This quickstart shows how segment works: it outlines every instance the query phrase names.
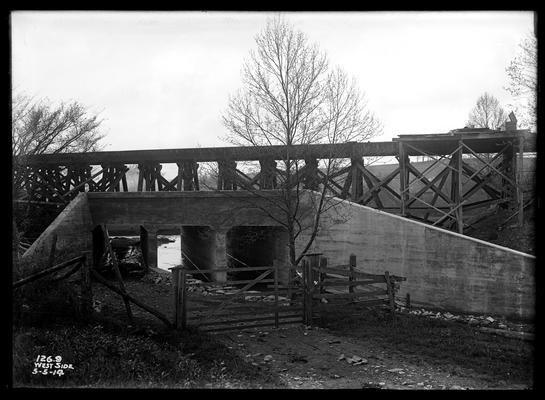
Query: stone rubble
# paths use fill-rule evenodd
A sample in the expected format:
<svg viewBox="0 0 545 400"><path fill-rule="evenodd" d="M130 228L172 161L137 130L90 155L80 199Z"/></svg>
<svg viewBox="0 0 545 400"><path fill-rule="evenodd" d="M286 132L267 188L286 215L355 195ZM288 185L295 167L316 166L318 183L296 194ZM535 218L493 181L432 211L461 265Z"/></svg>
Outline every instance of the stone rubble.
<svg viewBox="0 0 545 400"><path fill-rule="evenodd" d="M396 304L396 310L402 313L426 317L430 318L469 324L470 326L493 328L500 330L523 332L533 332L533 326L526 324L520 324L509 322L502 318L494 318L490 316L482 315L474 315L470 314L466 315L457 315L447 311L440 312L436 311L431 311L420 307L416 308L414 307L408 308L399 304Z"/></svg>

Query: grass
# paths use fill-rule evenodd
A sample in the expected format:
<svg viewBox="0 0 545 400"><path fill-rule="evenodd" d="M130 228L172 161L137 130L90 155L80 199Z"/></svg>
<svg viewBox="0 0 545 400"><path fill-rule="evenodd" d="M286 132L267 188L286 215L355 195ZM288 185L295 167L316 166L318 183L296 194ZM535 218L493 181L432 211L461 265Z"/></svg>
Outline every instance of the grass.
<svg viewBox="0 0 545 400"><path fill-rule="evenodd" d="M534 348L533 343L520 340L496 336L479 331L465 324L405 314L397 314L394 321L389 313L362 311L355 305L350 307L336 309L334 313L324 315L321 325L341 335L352 336L368 340L389 349L394 353L401 353L417 365L425 363L439 367L455 375L474 373L492 381L502 380L514 382L531 383L533 379L533 358Z"/></svg>
<svg viewBox="0 0 545 400"><path fill-rule="evenodd" d="M232 351L215 340L212 336L192 331L180 333L155 327L140 328L137 332L129 331L115 321L103 320L99 323L53 323L40 326L19 326L13 330L13 387L79 387L112 388L117 387L176 388L201 388L205 387L240 388L278 387L282 385L275 378L259 368L247 363ZM73 364L74 368L61 377L32 374L35 358L40 354L54 356L61 355L64 362Z"/></svg>

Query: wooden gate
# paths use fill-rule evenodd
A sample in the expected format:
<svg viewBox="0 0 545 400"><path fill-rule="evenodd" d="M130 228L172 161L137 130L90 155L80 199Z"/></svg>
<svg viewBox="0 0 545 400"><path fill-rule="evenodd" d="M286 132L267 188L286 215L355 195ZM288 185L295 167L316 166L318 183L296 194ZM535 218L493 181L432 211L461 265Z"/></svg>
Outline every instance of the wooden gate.
<svg viewBox="0 0 545 400"><path fill-rule="evenodd" d="M195 327L208 332L271 326L278 327L279 325L301 323L303 319L303 308L301 302L302 296L296 296L303 293L302 288L280 284L279 268L285 268L275 263L274 266L208 269L199 271L186 269L182 267L171 268L174 277L175 295L175 324L177 328L184 329L189 326ZM253 272L259 275L253 279L238 279L233 275L240 272L249 273ZM211 281L210 275L216 273L225 273L227 278L224 282Z"/></svg>
<svg viewBox="0 0 545 400"><path fill-rule="evenodd" d="M320 318L320 313L329 309L355 303L368 307L386 305L395 313L395 294L401 281L407 278L391 275L386 271L382 274L373 274L356 271L356 257L351 254L348 265L327 267L327 259L317 254L308 254L299 268L279 266L276 262L273 266L192 270L181 267L172 268L175 293L175 326L179 329L185 329L189 326L210 332L272 326L277 327L284 324L302 323L311 326L313 318ZM241 272L253 272L259 274L255 279L237 279L232 275ZM288 283L284 285L280 284L279 268L289 271ZM222 282L212 281L211 274L226 273L226 279Z"/></svg>
<svg viewBox="0 0 545 400"><path fill-rule="evenodd" d="M395 294L399 287L399 283L407 278L391 275L387 270L382 274L374 274L357 271L356 255L350 255L349 264L327 267L327 259L319 254L310 254L303 260L304 300L304 323L311 326L313 318L319 318L322 312L355 303L365 307L372 307L384 305L388 306L393 314L395 313Z"/></svg>

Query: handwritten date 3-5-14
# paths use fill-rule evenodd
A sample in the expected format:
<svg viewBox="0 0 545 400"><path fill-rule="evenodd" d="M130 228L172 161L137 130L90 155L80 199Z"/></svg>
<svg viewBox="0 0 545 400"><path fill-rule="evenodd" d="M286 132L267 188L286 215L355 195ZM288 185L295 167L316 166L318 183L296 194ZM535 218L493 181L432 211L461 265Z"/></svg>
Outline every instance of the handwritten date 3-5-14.
<svg viewBox="0 0 545 400"><path fill-rule="evenodd" d="M64 375L64 371L68 369L74 370L73 364L66 363L62 363L62 356L52 356L38 355L35 360L34 364L34 368L32 374L37 375L35 374L49 375L60 376Z"/></svg>

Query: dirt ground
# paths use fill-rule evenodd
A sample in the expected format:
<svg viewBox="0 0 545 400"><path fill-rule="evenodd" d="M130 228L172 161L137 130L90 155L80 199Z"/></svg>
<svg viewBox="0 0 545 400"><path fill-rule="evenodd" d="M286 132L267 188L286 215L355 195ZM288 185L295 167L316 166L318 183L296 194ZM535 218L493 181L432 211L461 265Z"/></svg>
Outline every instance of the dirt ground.
<svg viewBox="0 0 545 400"><path fill-rule="evenodd" d="M356 388L441 390L446 389L529 389L533 387L533 342L485 333L470 325L454 321L441 321L405 313L396 314L395 321L387 310L368 311L355 306L324 315L311 329L300 324L288 325L278 328L252 328L236 331L212 333L213 337L243 360L274 376L280 387L295 388ZM125 282L128 292L171 317L173 313L173 297L169 274L154 273L141 280L130 280ZM118 296L96 284L94 291L97 312L125 319L123 303ZM160 321L133 306L133 311L137 319L136 325L158 326ZM214 387L213 381L204 387Z"/></svg>

